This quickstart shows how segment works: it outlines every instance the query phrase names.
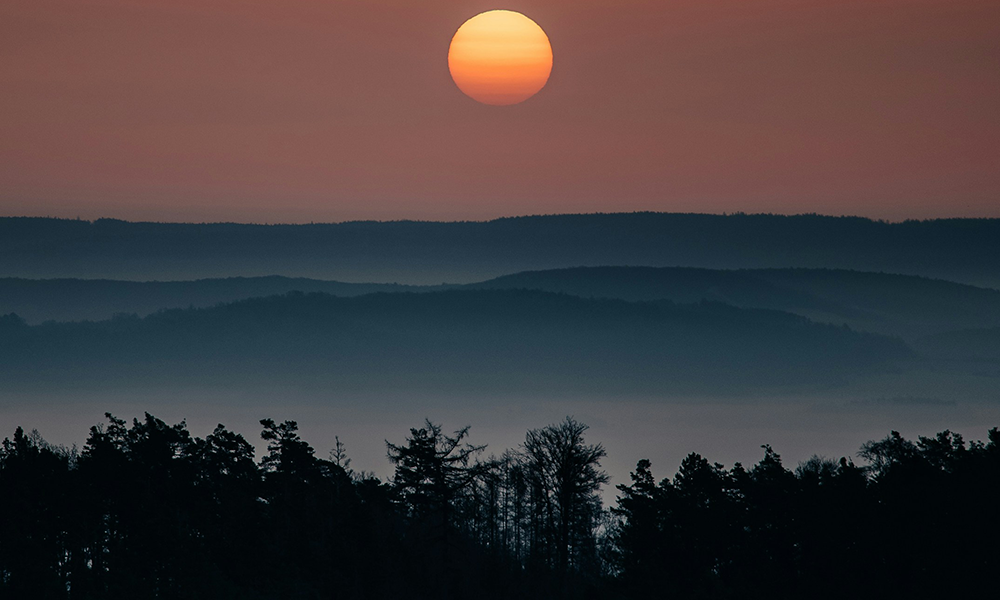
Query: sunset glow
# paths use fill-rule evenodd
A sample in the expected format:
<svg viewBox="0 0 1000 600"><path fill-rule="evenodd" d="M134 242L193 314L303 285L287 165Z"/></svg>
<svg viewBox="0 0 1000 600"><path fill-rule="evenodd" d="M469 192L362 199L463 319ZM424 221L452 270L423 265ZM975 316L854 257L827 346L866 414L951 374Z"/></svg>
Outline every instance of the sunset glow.
<svg viewBox="0 0 1000 600"><path fill-rule="evenodd" d="M503 10L496 10L480 14L464 23L455 34L449 50L449 69L456 84L465 94L482 103L492 105L510 105L519 103L533 96L546 85L552 68L552 52L550 43L544 31L533 21L520 13Z"/></svg>
<svg viewBox="0 0 1000 600"><path fill-rule="evenodd" d="M1000 23L1000 2L983 0L659 1L556 0L528 3L389 0L374 2L147 0L1 0L0 19L0 214L158 221L317 222L360 220L485 220L514 215L638 211L855 215L890 220L1000 216L1000 117L1000 51L994 23ZM512 38L536 57L512 69L486 57L514 58ZM532 36L498 36L503 18L526 25ZM490 37L507 40L508 52L486 50Z"/></svg>

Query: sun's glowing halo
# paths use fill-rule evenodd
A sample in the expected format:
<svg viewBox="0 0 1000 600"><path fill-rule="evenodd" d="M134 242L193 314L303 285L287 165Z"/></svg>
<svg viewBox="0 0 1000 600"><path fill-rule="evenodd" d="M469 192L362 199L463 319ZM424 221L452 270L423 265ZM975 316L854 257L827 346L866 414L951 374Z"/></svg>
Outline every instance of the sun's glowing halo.
<svg viewBox="0 0 1000 600"><path fill-rule="evenodd" d="M479 14L465 22L453 36L448 55L449 70L456 84L462 92L481 103L500 106L520 103L534 95L546 85L552 69L552 49L547 35L534 21L520 13L506 10L494 10Z"/></svg>

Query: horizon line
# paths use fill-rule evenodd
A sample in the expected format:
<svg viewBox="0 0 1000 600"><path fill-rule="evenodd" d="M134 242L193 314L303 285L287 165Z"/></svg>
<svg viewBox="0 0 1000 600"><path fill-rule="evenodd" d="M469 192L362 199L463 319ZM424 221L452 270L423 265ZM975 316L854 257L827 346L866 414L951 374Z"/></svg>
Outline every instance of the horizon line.
<svg viewBox="0 0 1000 600"><path fill-rule="evenodd" d="M40 220L85 222L91 224L106 221L134 224L179 225L230 225L253 226L316 226L362 224L485 224L508 220L523 219L572 217L611 217L645 215L711 217L725 218L736 217L768 217L846 219L870 221L874 223L899 224L916 222L920 223L942 221L989 221L1000 220L1000 216L992 217L943 217L894 219L876 218L853 214L830 214L814 212L790 213L733 211L729 212L637 211L616 211L608 212L599 211L593 212L543 213L507 215L488 219L465 219L445 220L423 219L354 219L339 221L313 221L305 222L277 221L180 221L132 220L106 216L91 219L45 215L0 215L0 220Z"/></svg>

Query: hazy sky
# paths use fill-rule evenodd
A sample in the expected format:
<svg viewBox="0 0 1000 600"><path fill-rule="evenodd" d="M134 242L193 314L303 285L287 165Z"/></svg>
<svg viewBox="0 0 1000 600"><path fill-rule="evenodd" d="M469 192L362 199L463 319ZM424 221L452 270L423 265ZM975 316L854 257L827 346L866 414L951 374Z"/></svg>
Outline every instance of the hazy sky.
<svg viewBox="0 0 1000 600"><path fill-rule="evenodd" d="M892 218L946 216L1000 216L1000 1L988 0L397 0L5 0L0 3L0 214L171 220L297 221L373 218L479 219L512 214L640 210L818 212ZM463 95L450 79L446 58L451 35L468 17L495 7L521 11L538 22L551 38L555 61L549 86L529 101L509 108L480 105Z"/></svg>

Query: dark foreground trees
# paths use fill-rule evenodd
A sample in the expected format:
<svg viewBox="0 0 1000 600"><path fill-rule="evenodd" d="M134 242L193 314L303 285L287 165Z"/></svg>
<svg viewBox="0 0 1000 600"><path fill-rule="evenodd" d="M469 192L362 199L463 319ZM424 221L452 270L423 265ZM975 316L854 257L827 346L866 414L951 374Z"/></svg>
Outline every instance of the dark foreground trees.
<svg viewBox="0 0 1000 600"><path fill-rule="evenodd" d="M961 437L947 431L912 443L894 432L884 440L866 443L858 454L871 464L862 468L845 458L835 461L814 457L792 472L783 466L779 455L766 445L763 460L747 470L738 464L728 470L695 454L686 457L674 478L655 482L649 461L639 461L630 485L618 485L621 495L614 511L620 518L615 544L619 589L626 597L733 598L921 598L995 595L995 577L1000 567L1000 431L992 429L987 442L966 445Z"/></svg>
<svg viewBox="0 0 1000 600"><path fill-rule="evenodd" d="M295 422L261 421L266 450L259 462L249 441L221 426L203 439L191 435L184 423L169 425L149 415L130 424L109 415L107 423L93 428L82 452L48 445L39 435L18 430L0 446L0 598L439 598L880 598L991 595L1000 563L998 501L1000 494L1000 431L991 429L987 442L968 443L950 431L912 442L895 433L860 449L865 466L814 457L791 472L769 446L758 464L727 469L695 454L686 457L675 477L656 481L649 461L641 460L610 513L601 507L599 491L608 478L599 465L605 449L585 441L586 426L571 419L529 432L520 447L486 458L483 447L468 443L468 427L449 435L429 420L400 443L386 443L396 473L388 483L350 471L342 445L326 461L298 433Z"/></svg>
<svg viewBox="0 0 1000 600"><path fill-rule="evenodd" d="M446 436L440 426L427 421L422 428L412 429L405 445L387 443L389 460L396 468L392 483L401 510L405 511L408 536L419 541L425 574L438 573L440 583L436 588L447 596L466 597L469 589L485 586L479 593L504 597L561 597L571 591L592 589L604 571L597 553L599 527L603 510L598 492L607 479L599 464L605 454L602 446L585 444L584 433L588 427L571 419L529 432L520 448L506 451L500 458L477 459L486 448L467 443L468 427ZM455 583L469 577L468 558L478 555L490 571L475 575L474 582Z"/></svg>
<svg viewBox="0 0 1000 600"><path fill-rule="evenodd" d="M598 573L600 569L594 533L598 526L601 513L600 487L609 481L607 474L600 470L600 461L606 455L602 445L586 445L583 436L588 427L568 417L563 423L528 432L523 448L522 464L529 488L533 521L537 523L536 538L543 540L542 551L538 557L560 574L567 574L571 568L581 572Z"/></svg>

